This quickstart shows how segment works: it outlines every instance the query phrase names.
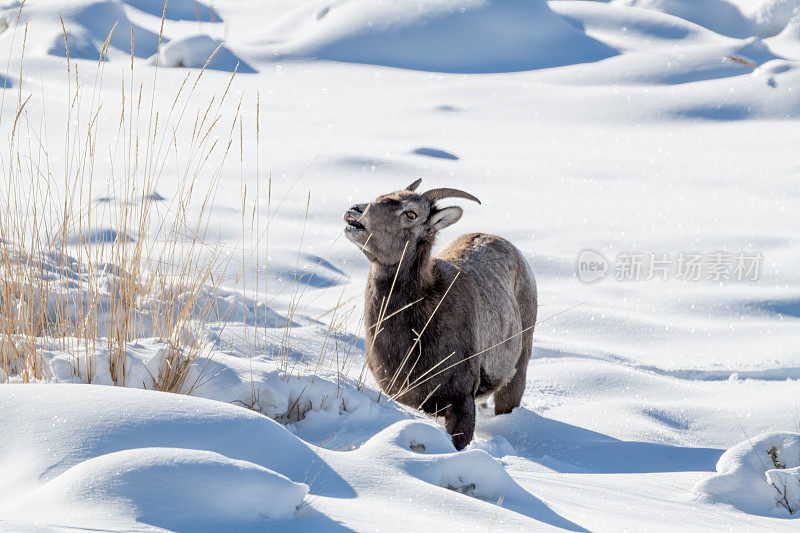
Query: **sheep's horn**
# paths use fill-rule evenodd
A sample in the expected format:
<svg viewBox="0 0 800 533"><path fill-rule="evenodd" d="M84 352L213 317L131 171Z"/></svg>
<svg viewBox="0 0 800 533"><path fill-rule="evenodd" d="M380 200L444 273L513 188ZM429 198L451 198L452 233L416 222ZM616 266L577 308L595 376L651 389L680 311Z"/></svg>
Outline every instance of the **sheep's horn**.
<svg viewBox="0 0 800 533"><path fill-rule="evenodd" d="M408 186L407 186L405 190L412 192L416 190L421 183L422 182L422 178L418 179Z"/></svg>
<svg viewBox="0 0 800 533"><path fill-rule="evenodd" d="M480 200L476 197L464 191L451 188L439 188L435 189L432 189L423 193L423 197L432 204L437 201L446 198L464 198L475 202L481 204Z"/></svg>

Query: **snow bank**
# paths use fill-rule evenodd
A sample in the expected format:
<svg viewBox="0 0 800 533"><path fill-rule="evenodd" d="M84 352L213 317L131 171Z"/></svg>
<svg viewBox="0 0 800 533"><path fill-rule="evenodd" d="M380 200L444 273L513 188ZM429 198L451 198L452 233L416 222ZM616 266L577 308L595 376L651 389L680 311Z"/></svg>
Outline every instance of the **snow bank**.
<svg viewBox="0 0 800 533"><path fill-rule="evenodd" d="M705 27L723 35L736 38L754 36L762 38L772 37L780 33L800 10L800 2L795 0L645 0L614 0L613 3L657 10L670 14Z"/></svg>
<svg viewBox="0 0 800 533"><path fill-rule="evenodd" d="M382 65L417 70L472 73L521 71L599 60L615 54L615 50L589 37L551 11L545 0L436 0L422 3L412 0L400 0L392 2L375 2L371 0L348 0L339 2L325 2L299 8L267 30L276 58L307 58Z"/></svg>
<svg viewBox="0 0 800 533"><path fill-rule="evenodd" d="M745 512L760 515L787 516L791 515L800 516L800 433L766 433L736 445L723 454L716 467L717 474L699 483L694 489L704 500L715 503L730 504Z"/></svg>
<svg viewBox="0 0 800 533"><path fill-rule="evenodd" d="M61 56L66 56L64 29L67 37L70 58L98 60L104 43L116 24L116 28L109 42L108 55L120 54L131 56L131 30L135 41L134 54L138 57L148 57L155 53L158 43L158 35L138 25L132 23L128 17L123 6L117 2L108 0L89 2L77 2L73 0L30 0L25 2L20 18L20 27L27 23L29 35L35 35L37 39L29 39L26 48L26 54L39 55L47 54ZM18 6L3 12L0 16L0 28L13 28L20 12ZM62 29L60 16L65 27Z"/></svg>
<svg viewBox="0 0 800 533"><path fill-rule="evenodd" d="M157 61L160 66L179 68L203 68L208 61L207 69L232 72L236 70L241 73L253 73L257 71L240 59L221 41L206 35L197 35L179 39L177 39L163 46L159 54L151 59L153 63Z"/></svg>

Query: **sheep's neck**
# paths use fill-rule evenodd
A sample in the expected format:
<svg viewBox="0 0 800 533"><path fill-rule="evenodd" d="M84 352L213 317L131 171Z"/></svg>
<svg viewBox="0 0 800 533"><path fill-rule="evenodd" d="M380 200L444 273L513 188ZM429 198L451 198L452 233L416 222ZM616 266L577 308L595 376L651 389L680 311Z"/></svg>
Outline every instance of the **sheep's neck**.
<svg viewBox="0 0 800 533"><path fill-rule="evenodd" d="M432 303L436 303L432 297L435 285L434 269L430 256L431 245L427 244L418 249L416 254L399 265L389 267L373 262L367 286L365 306L365 320L367 328L367 344L368 350L390 355L389 359L403 359L413 343L415 335L420 333L432 311ZM382 318L379 334L375 335L376 325ZM388 297L389 303L385 303Z"/></svg>
<svg viewBox="0 0 800 533"><path fill-rule="evenodd" d="M418 247L415 254L406 255L399 265L387 266L372 261L368 285L368 291L375 297L371 303L380 308L381 304L380 300L391 296L388 308L392 313L392 308L397 309L398 303L401 307L426 296L434 284L431 257L431 243L421 242Z"/></svg>

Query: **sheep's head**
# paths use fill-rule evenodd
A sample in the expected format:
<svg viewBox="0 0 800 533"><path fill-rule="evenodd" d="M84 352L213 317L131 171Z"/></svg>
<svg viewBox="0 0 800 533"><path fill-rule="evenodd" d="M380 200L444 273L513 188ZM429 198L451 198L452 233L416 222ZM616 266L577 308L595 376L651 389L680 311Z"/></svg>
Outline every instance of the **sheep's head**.
<svg viewBox="0 0 800 533"><path fill-rule="evenodd" d="M464 198L480 203L478 199L470 194L456 189L433 189L424 193L414 192L421 182L420 178L405 189L380 196L373 202L353 205L343 216L346 223L345 233L348 239L360 247L369 260L387 266L397 265L400 261L405 249L406 257L412 257L423 243L431 242L438 231L451 225L459 220L463 212L461 208L456 206L437 208L436 201L452 197Z"/></svg>

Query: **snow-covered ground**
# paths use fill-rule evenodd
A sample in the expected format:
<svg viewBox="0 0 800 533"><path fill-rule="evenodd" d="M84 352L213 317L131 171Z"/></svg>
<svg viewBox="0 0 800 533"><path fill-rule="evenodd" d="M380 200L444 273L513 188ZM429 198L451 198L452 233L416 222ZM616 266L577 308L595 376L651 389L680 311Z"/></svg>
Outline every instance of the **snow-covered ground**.
<svg viewBox="0 0 800 533"><path fill-rule="evenodd" d="M92 247L111 237L157 242L163 234L137 234L113 225L113 211L127 204L113 184L133 152L119 148L121 113L146 136L151 105L180 149L165 158L152 196L154 224L173 217L191 165L199 192L186 212L208 222L202 243L180 242L203 257L216 256L222 285L201 294L211 305L195 341L201 347L190 376L191 396L152 392L153 382L167 345L145 333L158 302L144 305L131 319L144 333L127 346L127 388L113 387L109 346L93 345L94 385L78 385L73 362L88 346L40 336L46 379L33 385L0 373L0 443L0 529L337 530L600 530L796 529L800 503L800 273L800 188L800 0L454 0L410 1L170 0L162 29L161 0L27 0L23 8L8 0L0 3L0 69L4 82L0 130L35 155L29 168L47 168L55 183L76 164L65 155L64 130L99 105L94 168L71 208L96 212ZM507 416L479 413L476 438L466 451L455 453L441 424L382 398L364 367L363 324L359 321L368 262L342 235L341 215L348 206L405 186L420 176L424 187L455 186L477 195L482 206L464 204L465 216L439 238L442 243L470 230L497 233L518 244L537 275L540 309L523 406ZM46 267L80 303L89 285L108 287L94 302L103 320L117 277L113 268L89 274ZM222 168L217 151L208 161L187 161L194 127L207 108L221 116L207 142L233 143ZM171 111L177 90L221 46L193 90L182 123ZM577 273L580 258L606 264L605 278L586 284ZM82 109L68 117L77 79L85 91ZM42 201L35 190L24 190L22 205ZM81 257L81 238L70 236L70 254ZM203 191L211 189L214 207L204 212ZM14 158L2 149L4 174ZM130 118L136 100L144 111Z"/></svg>

